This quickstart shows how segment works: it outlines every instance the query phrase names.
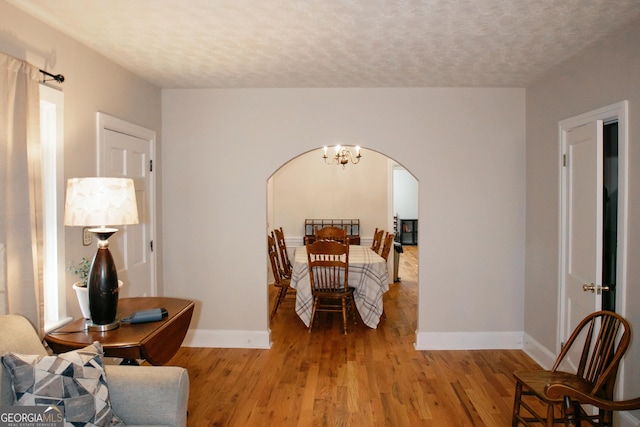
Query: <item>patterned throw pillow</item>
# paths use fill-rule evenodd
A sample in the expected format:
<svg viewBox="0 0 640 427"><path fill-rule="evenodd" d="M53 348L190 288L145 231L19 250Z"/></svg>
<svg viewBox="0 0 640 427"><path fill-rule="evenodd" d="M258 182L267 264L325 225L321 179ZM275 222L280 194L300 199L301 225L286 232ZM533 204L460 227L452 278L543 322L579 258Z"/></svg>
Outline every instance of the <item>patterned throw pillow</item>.
<svg viewBox="0 0 640 427"><path fill-rule="evenodd" d="M98 426L125 426L122 422L112 411L104 368L102 360L103 351L100 342L95 343L82 349L53 356L39 356L8 353L2 357L2 363L10 374L14 393L15 405L22 406L44 405L62 407L65 418L65 426L84 425L89 427Z"/></svg>

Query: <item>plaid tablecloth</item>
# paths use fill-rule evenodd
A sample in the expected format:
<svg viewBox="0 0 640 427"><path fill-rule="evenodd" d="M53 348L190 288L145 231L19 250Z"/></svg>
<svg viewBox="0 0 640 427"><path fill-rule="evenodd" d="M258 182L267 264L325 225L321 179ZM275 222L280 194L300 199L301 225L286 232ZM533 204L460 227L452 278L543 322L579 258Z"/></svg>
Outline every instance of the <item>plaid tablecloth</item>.
<svg viewBox="0 0 640 427"><path fill-rule="evenodd" d="M368 247L356 245L351 245L349 249L349 286L355 288L354 294L355 304L364 323L371 328L376 328L383 311L383 302L382 297L383 293L389 290L387 262ZM310 282L306 247L302 246L295 249L293 269L291 280L291 287L296 289L296 312L305 325L309 326L313 302Z"/></svg>

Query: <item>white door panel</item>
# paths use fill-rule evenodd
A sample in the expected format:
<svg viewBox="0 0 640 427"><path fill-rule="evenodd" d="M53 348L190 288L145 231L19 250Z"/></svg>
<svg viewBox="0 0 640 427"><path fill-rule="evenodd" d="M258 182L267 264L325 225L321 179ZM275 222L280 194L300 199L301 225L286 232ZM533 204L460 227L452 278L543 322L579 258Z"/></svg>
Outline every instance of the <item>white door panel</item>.
<svg viewBox="0 0 640 427"><path fill-rule="evenodd" d="M118 278L125 283L120 292L120 297L152 296L156 294L153 257L151 250L153 223L153 179L149 168L156 133L99 113L99 176L127 177L134 180L139 218L139 225L120 226L120 231L110 238L110 249L117 267Z"/></svg>
<svg viewBox="0 0 640 427"><path fill-rule="evenodd" d="M566 188L564 193L567 198L566 204L565 255L565 330L563 334L565 340L585 316L601 308L601 292L584 291L584 286L601 286L602 274L603 181L603 168L602 121L598 120L568 131L566 138L567 143ZM570 355L569 360L574 367L576 359Z"/></svg>

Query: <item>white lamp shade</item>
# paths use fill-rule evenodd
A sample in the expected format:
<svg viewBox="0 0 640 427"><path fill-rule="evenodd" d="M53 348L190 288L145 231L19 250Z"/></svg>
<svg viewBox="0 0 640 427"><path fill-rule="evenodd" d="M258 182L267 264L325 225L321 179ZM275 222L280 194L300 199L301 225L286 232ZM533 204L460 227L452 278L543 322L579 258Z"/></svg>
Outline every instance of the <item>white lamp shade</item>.
<svg viewBox="0 0 640 427"><path fill-rule="evenodd" d="M90 177L88 178L73 178L68 180L67 185L64 224L71 226L102 226L135 224L139 223L134 183L132 179L124 178L100 177Z"/></svg>

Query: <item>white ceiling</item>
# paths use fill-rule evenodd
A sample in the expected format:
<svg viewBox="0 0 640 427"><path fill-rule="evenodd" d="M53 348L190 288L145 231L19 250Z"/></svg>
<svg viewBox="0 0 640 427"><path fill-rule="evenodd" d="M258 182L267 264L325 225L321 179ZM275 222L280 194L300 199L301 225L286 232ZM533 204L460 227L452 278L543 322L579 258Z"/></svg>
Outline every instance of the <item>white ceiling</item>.
<svg viewBox="0 0 640 427"><path fill-rule="evenodd" d="M290 87L525 87L552 67L616 29L640 17L640 0L54 0L8 0L12 4L67 34L128 69L163 88Z"/></svg>

